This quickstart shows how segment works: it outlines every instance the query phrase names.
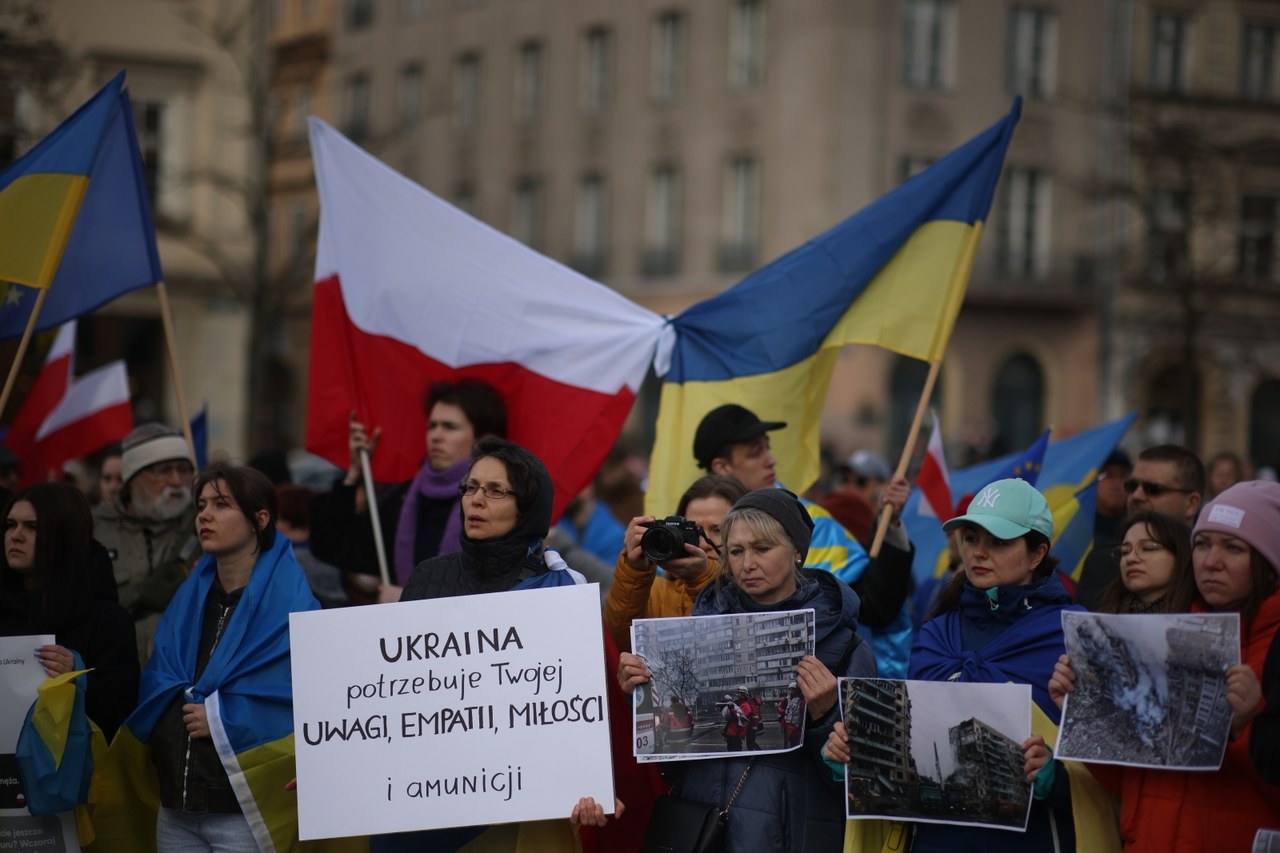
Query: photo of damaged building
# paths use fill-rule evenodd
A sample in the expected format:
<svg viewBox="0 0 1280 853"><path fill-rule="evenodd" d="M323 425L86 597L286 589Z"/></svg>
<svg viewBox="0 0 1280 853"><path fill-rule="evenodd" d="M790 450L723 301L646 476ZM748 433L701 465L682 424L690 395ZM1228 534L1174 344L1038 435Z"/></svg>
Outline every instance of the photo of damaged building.
<svg viewBox="0 0 1280 853"><path fill-rule="evenodd" d="M847 814L851 817L890 817L937 822L1024 827L1031 789L1022 772L1023 760L1021 741L982 719L987 702L1006 702L1005 708L1029 703L1029 691L1017 685L989 685L899 681L879 679L841 679L841 698L844 721L850 740L851 759L847 772ZM991 688L1019 693L1010 703L1008 696L997 699L985 694ZM927 725L914 710L930 709Z"/></svg>

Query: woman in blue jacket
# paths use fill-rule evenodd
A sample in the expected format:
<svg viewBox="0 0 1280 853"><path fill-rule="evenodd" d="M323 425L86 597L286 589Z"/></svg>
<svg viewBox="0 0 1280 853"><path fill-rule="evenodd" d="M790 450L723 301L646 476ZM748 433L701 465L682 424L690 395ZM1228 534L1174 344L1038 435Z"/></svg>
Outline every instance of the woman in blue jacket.
<svg viewBox="0 0 1280 853"><path fill-rule="evenodd" d="M851 588L826 571L803 569L813 527L812 518L792 493L782 489L764 488L744 495L720 524L726 556L724 572L701 593L693 607L693 616L814 609L816 617L816 654L802 659L795 680L808 705L802 748L790 752L765 754L741 753L731 758L675 762L663 768L676 796L724 808L732 801L724 838L726 852L766 850L820 851L841 849L844 827L843 791L822 762L821 749L837 718L837 677L875 677L875 653L856 635L859 600ZM623 655L618 677L627 691L648 680L648 673L640 657Z"/></svg>

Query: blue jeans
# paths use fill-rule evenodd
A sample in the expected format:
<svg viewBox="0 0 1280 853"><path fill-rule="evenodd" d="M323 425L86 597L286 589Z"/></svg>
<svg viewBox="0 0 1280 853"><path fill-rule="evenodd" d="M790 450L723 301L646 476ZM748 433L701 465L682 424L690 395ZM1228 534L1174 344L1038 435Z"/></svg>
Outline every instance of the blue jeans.
<svg viewBox="0 0 1280 853"><path fill-rule="evenodd" d="M194 814L161 807L157 818L156 837L158 853L251 853L258 850L257 842L245 817L241 814L220 814L214 813Z"/></svg>

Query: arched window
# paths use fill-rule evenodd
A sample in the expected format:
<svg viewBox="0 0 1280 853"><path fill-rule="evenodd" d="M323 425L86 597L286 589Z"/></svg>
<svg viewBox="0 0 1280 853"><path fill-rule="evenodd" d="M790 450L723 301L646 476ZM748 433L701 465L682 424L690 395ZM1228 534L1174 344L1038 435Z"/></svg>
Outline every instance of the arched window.
<svg viewBox="0 0 1280 853"><path fill-rule="evenodd" d="M1146 407L1144 412L1146 439L1148 445L1171 443L1193 447L1198 425L1189 421L1196 418L1198 410L1196 382L1197 374L1189 374L1181 365L1175 364L1164 368L1158 372L1150 383Z"/></svg>
<svg viewBox="0 0 1280 853"><path fill-rule="evenodd" d="M1252 396L1250 414L1249 456L1254 464L1260 467L1267 466L1280 470L1280 379L1271 379L1260 383Z"/></svg>
<svg viewBox="0 0 1280 853"><path fill-rule="evenodd" d="M929 370L929 364L919 360L900 356L893 365L890 376L889 399L889 418L886 444L891 465L895 466L901 455ZM942 379L939 374L929 404L937 409ZM927 416L922 428L922 435L926 437L929 423Z"/></svg>
<svg viewBox="0 0 1280 853"><path fill-rule="evenodd" d="M1036 359L1026 353L1017 353L1002 363L993 382L991 408L998 430L993 453L1013 452L1029 446L1043 431L1044 385L1043 372Z"/></svg>

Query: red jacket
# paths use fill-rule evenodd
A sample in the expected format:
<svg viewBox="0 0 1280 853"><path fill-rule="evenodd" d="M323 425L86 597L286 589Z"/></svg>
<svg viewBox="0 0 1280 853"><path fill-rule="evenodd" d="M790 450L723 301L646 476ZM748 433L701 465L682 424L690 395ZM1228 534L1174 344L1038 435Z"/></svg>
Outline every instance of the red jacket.
<svg viewBox="0 0 1280 853"><path fill-rule="evenodd" d="M1121 833L1126 853L1185 853L1214 851L1249 853L1258 828L1280 828L1280 787L1264 782L1255 771L1249 758L1249 727L1238 737L1228 743L1221 769L1215 772L1174 771L1090 764L1090 769L1101 783L1120 795ZM1263 602L1250 627L1243 624L1241 659L1260 677L1269 647L1280 626L1280 592ZM1192 608L1203 613L1202 604Z"/></svg>

